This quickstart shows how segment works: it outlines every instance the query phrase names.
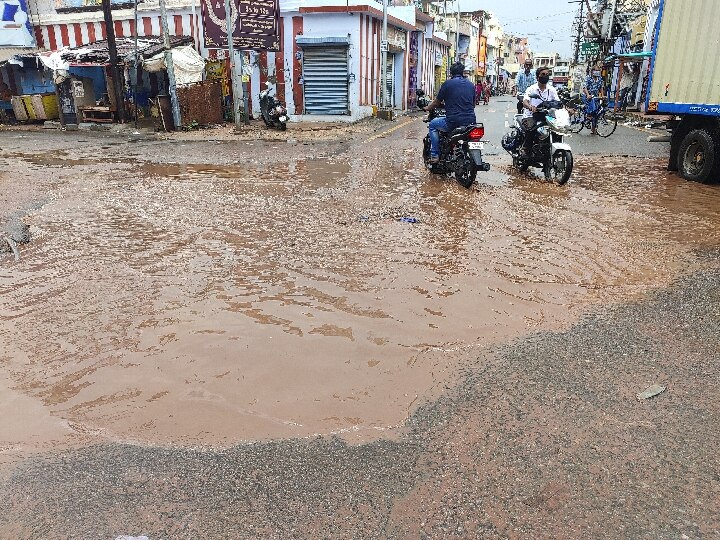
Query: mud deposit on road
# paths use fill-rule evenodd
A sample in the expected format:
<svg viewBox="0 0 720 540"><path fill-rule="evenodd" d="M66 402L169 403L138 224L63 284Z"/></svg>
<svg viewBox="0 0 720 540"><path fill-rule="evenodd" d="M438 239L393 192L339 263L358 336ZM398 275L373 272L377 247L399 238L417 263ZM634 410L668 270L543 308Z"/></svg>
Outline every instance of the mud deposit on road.
<svg viewBox="0 0 720 540"><path fill-rule="evenodd" d="M692 250L718 244L720 193L714 188L687 183L666 174L660 161L587 159L578 163L575 181L562 189L522 175L496 175L493 184L466 191L451 182L429 177L419 166L415 152L403 152L391 163L377 164L377 149L307 158L282 155L249 155L251 164L186 163L77 161L77 156L55 156L47 162L13 156L13 168L27 175L58 175L43 207L24 218L33 236L19 264L4 255L0 268L0 410L26 410L28 415L4 414L10 426L2 431L4 449L11 452L94 440L137 441L142 443L229 446L243 440L336 433L360 441L385 436L422 403L441 394L480 347L534 331L564 326L590 304L636 296L702 264L693 258Z"/></svg>

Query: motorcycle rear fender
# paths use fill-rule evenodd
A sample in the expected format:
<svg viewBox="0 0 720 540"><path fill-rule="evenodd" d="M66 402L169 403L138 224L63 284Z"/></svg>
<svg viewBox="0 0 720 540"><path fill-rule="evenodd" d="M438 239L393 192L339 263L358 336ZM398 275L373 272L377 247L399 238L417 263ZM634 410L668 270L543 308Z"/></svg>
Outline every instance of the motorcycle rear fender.
<svg viewBox="0 0 720 540"><path fill-rule="evenodd" d="M556 151L561 150L572 152L571 148L568 144L564 143L552 143L552 154L555 154Z"/></svg>

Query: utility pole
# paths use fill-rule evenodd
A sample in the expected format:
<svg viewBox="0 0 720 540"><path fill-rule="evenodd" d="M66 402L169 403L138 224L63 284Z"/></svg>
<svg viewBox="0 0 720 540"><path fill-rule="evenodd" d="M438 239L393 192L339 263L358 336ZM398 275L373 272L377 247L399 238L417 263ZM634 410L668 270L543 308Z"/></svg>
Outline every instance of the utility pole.
<svg viewBox="0 0 720 540"><path fill-rule="evenodd" d="M176 129L180 129L182 125L182 121L178 97L177 96L177 89L174 68L170 43L170 37L167 19L167 13L165 0L159 0L163 38L165 61L169 83L169 91L173 116L173 120Z"/></svg>
<svg viewBox="0 0 720 540"><path fill-rule="evenodd" d="M237 84L238 75L235 60L235 54L233 37L234 27L232 19L231 4L230 0L225 0L225 15L226 23L227 43L230 65L230 78L233 97L233 117L236 128L240 127L240 111L239 98L242 91Z"/></svg>
<svg viewBox="0 0 720 540"><path fill-rule="evenodd" d="M460 59L459 45L460 25L460 9L459 0L458 0L456 8L456 33L455 56L455 62L458 62Z"/></svg>
<svg viewBox="0 0 720 540"><path fill-rule="evenodd" d="M578 20L577 32L575 48L574 53L574 65L577 65L579 60L580 49L583 30L584 22L584 0L572 0L567 3L576 3L580 4L580 10Z"/></svg>
<svg viewBox="0 0 720 540"><path fill-rule="evenodd" d="M244 79L245 53L241 49L240 54L240 66L241 80L242 98L244 115L244 123L249 126L249 120L250 112L248 109L248 88L247 84Z"/></svg>
<svg viewBox="0 0 720 540"><path fill-rule="evenodd" d="M387 83L387 63L388 41L388 23L387 0L382 0L383 4L383 21L381 37L381 108L388 108Z"/></svg>
<svg viewBox="0 0 720 540"><path fill-rule="evenodd" d="M102 0L102 6L106 32L109 54L111 75L113 83L113 92L119 121L123 124L126 120L126 114L124 102L124 96L121 79L121 75L118 63L117 49L110 0Z"/></svg>

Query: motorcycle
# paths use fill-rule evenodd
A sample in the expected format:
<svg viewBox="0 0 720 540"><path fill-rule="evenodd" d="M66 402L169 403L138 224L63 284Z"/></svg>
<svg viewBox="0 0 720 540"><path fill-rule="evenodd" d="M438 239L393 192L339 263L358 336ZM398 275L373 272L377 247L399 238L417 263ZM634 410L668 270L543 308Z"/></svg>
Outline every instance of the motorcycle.
<svg viewBox="0 0 720 540"><path fill-rule="evenodd" d="M429 133L423 140L423 157L426 168L433 174L444 174L449 177L453 176L464 188L469 188L475 180L478 171L490 171L490 164L483 161L482 150L483 152L485 128L481 122L457 128L450 132L440 132L440 150L438 163L430 163L430 153L431 145ZM426 124L435 118L445 116L445 110L435 107L424 120Z"/></svg>
<svg viewBox="0 0 720 540"><path fill-rule="evenodd" d="M571 147L564 142L564 138L569 134L571 125L570 116L561 101L544 101L536 107L536 112L530 117L524 119L522 114L515 115L513 128L503 136L502 143L503 148L512 156L514 166L524 173L529 167L537 167L542 169L546 179L556 181L560 185L564 185L570 178L573 167L573 157ZM520 152L527 137L534 137L534 142L526 155ZM540 95L534 94L530 98L540 99Z"/></svg>
<svg viewBox="0 0 720 540"><path fill-rule="evenodd" d="M419 109L423 109L430 105L430 100L426 95L423 89L419 88L416 91L417 102L417 106Z"/></svg>
<svg viewBox="0 0 720 540"><path fill-rule="evenodd" d="M286 131L288 118L287 111L285 107L276 96L270 94L270 84L267 88L259 94L261 115L266 126L271 127L276 127L283 131Z"/></svg>

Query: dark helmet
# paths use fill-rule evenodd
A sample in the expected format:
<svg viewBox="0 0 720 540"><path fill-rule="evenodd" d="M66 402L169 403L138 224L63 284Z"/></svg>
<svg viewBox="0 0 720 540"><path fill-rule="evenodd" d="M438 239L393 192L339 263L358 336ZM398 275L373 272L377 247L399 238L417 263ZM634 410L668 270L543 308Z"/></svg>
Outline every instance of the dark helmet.
<svg viewBox="0 0 720 540"><path fill-rule="evenodd" d="M451 76L455 77L458 76L463 76L465 69L465 65L461 62L457 62L453 64L452 64L450 68L450 72Z"/></svg>

